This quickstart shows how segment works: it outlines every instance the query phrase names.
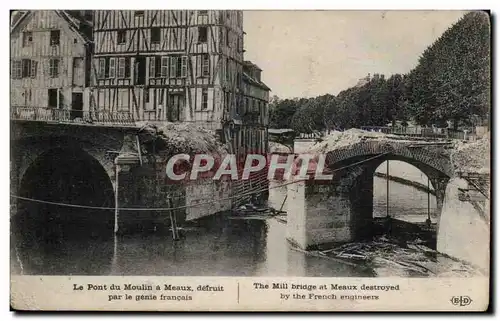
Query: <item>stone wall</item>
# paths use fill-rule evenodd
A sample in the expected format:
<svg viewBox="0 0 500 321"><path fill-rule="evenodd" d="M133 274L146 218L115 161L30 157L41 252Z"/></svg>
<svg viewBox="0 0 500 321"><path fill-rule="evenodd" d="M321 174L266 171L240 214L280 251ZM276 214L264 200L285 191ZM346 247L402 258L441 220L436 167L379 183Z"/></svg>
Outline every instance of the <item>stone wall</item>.
<svg viewBox="0 0 500 321"><path fill-rule="evenodd" d="M487 220L481 217L472 204L468 202L459 200L459 192L458 188L467 188L467 182L459 178L452 178L447 186L440 219L438 224L437 247L437 251L470 263L487 270L489 266L490 248L490 223L489 202L485 201L483 205L487 213Z"/></svg>

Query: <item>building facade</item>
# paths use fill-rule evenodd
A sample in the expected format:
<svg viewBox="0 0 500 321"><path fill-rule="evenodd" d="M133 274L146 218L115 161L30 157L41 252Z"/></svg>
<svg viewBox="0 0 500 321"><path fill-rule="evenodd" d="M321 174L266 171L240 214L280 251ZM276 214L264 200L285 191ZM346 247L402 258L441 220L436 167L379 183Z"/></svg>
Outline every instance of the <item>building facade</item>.
<svg viewBox="0 0 500 321"><path fill-rule="evenodd" d="M261 80L261 74L262 70L256 65L249 61L244 61L243 68L243 75L240 102L237 109L237 113L241 119L241 125L236 128L236 135L239 147L239 152L244 155L249 153L268 154L268 137L269 115L269 110L268 106L270 89Z"/></svg>
<svg viewBox="0 0 500 321"><path fill-rule="evenodd" d="M121 111L130 112L136 121L160 122L171 121L195 122L201 124L211 124L212 129L221 129L222 121L230 121L236 107L240 85L242 80L243 60L243 13L239 11L201 10L98 10L94 12L94 55L92 60L90 110Z"/></svg>
<svg viewBox="0 0 500 321"><path fill-rule="evenodd" d="M81 113L84 108L85 96L85 91L89 84L90 79L91 37L91 15L86 11L42 10L34 10L15 14L11 27L10 53L11 73L11 106L19 108L38 108L42 110L59 109L66 110L74 117L81 117Z"/></svg>

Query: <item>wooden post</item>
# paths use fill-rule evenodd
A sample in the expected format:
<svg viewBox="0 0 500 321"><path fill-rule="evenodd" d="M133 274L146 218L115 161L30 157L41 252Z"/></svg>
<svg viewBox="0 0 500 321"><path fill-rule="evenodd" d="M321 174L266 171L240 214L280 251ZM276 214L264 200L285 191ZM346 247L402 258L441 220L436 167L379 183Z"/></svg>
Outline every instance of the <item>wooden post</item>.
<svg viewBox="0 0 500 321"><path fill-rule="evenodd" d="M282 210L287 199L288 193L285 195L285 197L281 205L279 212L282 212Z"/></svg>
<svg viewBox="0 0 500 321"><path fill-rule="evenodd" d="M387 185L386 194L386 217L389 217L389 160L387 160L386 163L387 163L386 178L386 187Z"/></svg>
<svg viewBox="0 0 500 321"><path fill-rule="evenodd" d="M136 143L138 151L139 160L141 167L142 165L142 158L141 147L139 137L140 136L136 135Z"/></svg>
<svg viewBox="0 0 500 321"><path fill-rule="evenodd" d="M428 216L427 220L428 222L426 223L430 224L431 220L430 215L430 179L428 176L428 187L427 185L428 189L427 191L428 197Z"/></svg>
<svg viewBox="0 0 500 321"><path fill-rule="evenodd" d="M115 235L118 233L119 225L118 226L119 212L119 177L120 165L116 164L116 169L115 188L115 206L114 231Z"/></svg>
<svg viewBox="0 0 500 321"><path fill-rule="evenodd" d="M176 217L175 213L173 209L173 204L171 199L169 196L168 200L169 206L171 209L169 210L170 222L171 222L172 236L173 240L175 241L179 240L177 223L176 221Z"/></svg>

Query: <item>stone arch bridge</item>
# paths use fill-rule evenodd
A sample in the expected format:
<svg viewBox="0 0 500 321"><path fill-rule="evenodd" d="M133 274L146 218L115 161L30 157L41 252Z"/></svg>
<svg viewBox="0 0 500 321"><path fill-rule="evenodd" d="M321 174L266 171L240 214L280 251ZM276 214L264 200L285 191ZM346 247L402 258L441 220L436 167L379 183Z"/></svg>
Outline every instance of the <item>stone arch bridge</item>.
<svg viewBox="0 0 500 321"><path fill-rule="evenodd" d="M429 177L436 194L437 211L441 212L443 205L447 183L454 176L450 156L449 143L445 141L431 141L396 139L362 139L354 143L325 149L326 157L325 167L332 171L333 177L331 182L309 180L296 182L288 186L289 209L294 209L288 212L287 238L301 248L307 249L323 243L347 242L362 238L371 234L373 219L373 185L375 170L384 162L388 160L396 160L408 163L416 167Z"/></svg>
<svg viewBox="0 0 500 321"><path fill-rule="evenodd" d="M204 200L198 199L213 194L227 197L231 191L230 186L208 182L194 182L190 185L175 184L165 184L165 155L158 153L164 143L153 138L150 132L144 131L134 123L72 123L15 119L11 119L10 179L11 185L11 226L14 232L36 235L35 228L41 230L59 229L58 225L67 223L63 229L79 229L96 230L95 234L113 235L113 231L119 234L147 230L167 229L171 226L170 211L134 211L133 208L181 208L174 212L178 222L212 214L230 209L231 202L223 202L199 206L187 206ZM67 207L33 200L47 200L51 202L83 206ZM120 212L116 207L129 209Z"/></svg>

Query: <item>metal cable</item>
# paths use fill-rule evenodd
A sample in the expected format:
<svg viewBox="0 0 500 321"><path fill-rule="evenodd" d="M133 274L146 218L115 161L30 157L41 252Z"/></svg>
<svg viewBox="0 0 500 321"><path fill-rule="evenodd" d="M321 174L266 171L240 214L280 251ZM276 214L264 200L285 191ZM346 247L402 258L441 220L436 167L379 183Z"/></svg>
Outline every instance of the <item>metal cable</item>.
<svg viewBox="0 0 500 321"><path fill-rule="evenodd" d="M255 194L266 191L270 189L282 187L299 182L306 181L308 179L303 179L301 180L295 180L285 183L271 187L263 188L258 190L240 194L224 198L217 199L199 203L195 204L175 207L161 208L118 208L119 211L167 211L171 210L182 209L204 205L210 204L239 197L247 196ZM81 205L47 201L29 198L11 194L10 196L14 198L32 202L60 206L64 207L81 208L97 210L116 210L116 207L104 207ZM374 159L381 157L389 153L383 153L358 162L341 167L330 171L335 172L351 167L367 162Z"/></svg>

